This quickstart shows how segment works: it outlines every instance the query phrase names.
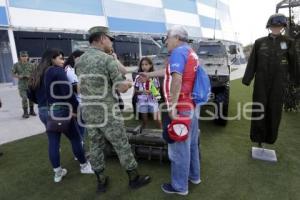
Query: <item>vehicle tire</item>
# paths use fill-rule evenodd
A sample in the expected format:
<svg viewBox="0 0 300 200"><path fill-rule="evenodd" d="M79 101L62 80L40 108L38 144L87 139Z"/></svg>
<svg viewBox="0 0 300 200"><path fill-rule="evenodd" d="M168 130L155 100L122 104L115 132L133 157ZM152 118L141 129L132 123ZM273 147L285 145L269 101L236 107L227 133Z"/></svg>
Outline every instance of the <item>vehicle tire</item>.
<svg viewBox="0 0 300 200"><path fill-rule="evenodd" d="M217 110L215 122L218 125L222 126L226 126L227 124L228 111L229 103L230 88L228 87L224 87L224 89L220 91L216 94L215 101L215 102L217 106Z"/></svg>

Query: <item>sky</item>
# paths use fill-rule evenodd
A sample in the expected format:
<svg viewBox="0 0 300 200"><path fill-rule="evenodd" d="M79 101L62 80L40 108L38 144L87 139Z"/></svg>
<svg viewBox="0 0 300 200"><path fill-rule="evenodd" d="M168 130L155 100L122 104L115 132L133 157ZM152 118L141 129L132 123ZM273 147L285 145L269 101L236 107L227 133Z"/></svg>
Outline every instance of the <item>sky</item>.
<svg viewBox="0 0 300 200"><path fill-rule="evenodd" d="M254 43L255 39L268 35L268 31L265 27L269 16L275 13L277 3L281 2L281 0L229 0L230 4L231 17L234 29L236 35L237 41L243 43L241 44L246 45ZM286 8L282 12L285 13Z"/></svg>

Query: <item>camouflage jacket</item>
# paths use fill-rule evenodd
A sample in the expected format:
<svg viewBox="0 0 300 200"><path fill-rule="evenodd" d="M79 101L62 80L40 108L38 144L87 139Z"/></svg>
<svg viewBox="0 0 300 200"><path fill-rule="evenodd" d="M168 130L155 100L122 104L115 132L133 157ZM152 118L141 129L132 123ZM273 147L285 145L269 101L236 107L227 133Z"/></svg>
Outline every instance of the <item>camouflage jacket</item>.
<svg viewBox="0 0 300 200"><path fill-rule="evenodd" d="M33 72L35 68L35 66L34 65L30 63L25 63L23 64L20 62L16 63L15 63L12 68L12 72L14 75L23 76L22 78L19 78L18 83L20 89L27 89L28 85L28 82L29 78Z"/></svg>
<svg viewBox="0 0 300 200"><path fill-rule="evenodd" d="M105 53L99 49L91 47L82 55L78 61L75 66L79 79L80 85L79 85L82 101L84 103L103 103L107 105L110 109L114 104L118 103L117 95L115 94L114 89L117 83L125 80L125 79L120 72L117 63L113 57Z"/></svg>

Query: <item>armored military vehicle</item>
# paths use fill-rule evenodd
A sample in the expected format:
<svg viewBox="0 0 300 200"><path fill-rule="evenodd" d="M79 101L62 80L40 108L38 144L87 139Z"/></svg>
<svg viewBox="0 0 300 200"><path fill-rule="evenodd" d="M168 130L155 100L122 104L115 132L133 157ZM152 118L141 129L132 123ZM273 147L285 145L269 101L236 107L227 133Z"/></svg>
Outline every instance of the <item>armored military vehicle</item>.
<svg viewBox="0 0 300 200"><path fill-rule="evenodd" d="M205 68L209 76L211 82L212 92L210 99L210 102L216 103L215 110L215 121L217 124L225 126L227 124L228 108L229 104L230 82L230 66L231 62L229 59L229 54L237 54L236 45L229 45L229 52L225 45L221 41L211 40L206 41L200 41L197 51L196 51L201 61L202 66Z"/></svg>

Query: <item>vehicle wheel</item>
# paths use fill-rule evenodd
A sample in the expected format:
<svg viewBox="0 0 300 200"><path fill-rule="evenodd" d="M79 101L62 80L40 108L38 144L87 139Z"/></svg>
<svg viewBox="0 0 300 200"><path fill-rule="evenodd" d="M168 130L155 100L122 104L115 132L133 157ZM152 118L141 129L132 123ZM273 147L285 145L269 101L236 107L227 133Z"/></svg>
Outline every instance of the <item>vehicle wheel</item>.
<svg viewBox="0 0 300 200"><path fill-rule="evenodd" d="M229 103L229 97L230 89L229 87L225 87L224 89L216 94L215 102L217 105L217 115L216 113L217 118L215 119L215 123L221 126L226 126L227 124L228 111Z"/></svg>

